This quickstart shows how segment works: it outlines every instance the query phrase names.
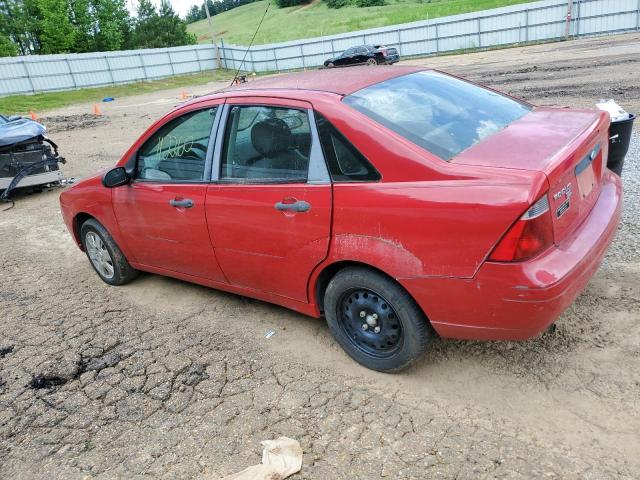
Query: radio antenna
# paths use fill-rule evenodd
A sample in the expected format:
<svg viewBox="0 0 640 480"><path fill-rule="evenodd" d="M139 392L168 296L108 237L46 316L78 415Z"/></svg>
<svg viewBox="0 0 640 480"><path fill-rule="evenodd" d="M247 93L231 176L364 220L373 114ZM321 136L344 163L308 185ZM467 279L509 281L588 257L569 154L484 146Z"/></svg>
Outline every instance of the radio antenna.
<svg viewBox="0 0 640 480"><path fill-rule="evenodd" d="M247 55L249 51L252 46L256 36L259 30L268 11L270 4L270 0L267 0L267 6L257 27L250 42L250 43L245 52L241 62L237 70L236 71L231 83L230 86L234 84L234 82L238 75L243 65Z"/></svg>

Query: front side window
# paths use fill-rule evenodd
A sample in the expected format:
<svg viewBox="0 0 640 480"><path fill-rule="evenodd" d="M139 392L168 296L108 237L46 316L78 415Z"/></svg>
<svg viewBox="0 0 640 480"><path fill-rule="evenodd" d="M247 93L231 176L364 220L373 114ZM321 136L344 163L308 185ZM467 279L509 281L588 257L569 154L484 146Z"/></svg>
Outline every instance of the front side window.
<svg viewBox="0 0 640 480"><path fill-rule="evenodd" d="M307 111L283 107L259 106L231 106L226 126L220 176L221 180L280 181L307 181L311 142L311 136Z"/></svg>
<svg viewBox="0 0 640 480"><path fill-rule="evenodd" d="M337 128L318 112L315 112L316 123L324 156L327 162L330 171L331 177L334 182L351 182L374 181L380 180L381 177L379 173L367 159L363 154L359 152L353 144L337 130Z"/></svg>
<svg viewBox="0 0 640 480"><path fill-rule="evenodd" d="M206 158L209 141L217 107L187 113L170 121L153 134L139 150L136 168L136 178L149 181L186 182L196 182L204 180Z"/></svg>
<svg viewBox="0 0 640 480"><path fill-rule="evenodd" d="M447 161L464 150L501 130L530 111L531 107L508 97L441 73L430 71L422 71L391 79L365 88L345 97L343 101L352 107L419 146Z"/></svg>

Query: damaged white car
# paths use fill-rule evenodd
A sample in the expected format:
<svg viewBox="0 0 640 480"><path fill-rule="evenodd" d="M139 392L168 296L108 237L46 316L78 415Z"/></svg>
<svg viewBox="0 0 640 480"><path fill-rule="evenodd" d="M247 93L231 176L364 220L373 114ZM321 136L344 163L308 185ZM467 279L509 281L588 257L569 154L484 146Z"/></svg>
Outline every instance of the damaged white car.
<svg viewBox="0 0 640 480"><path fill-rule="evenodd" d="M58 185L65 179L59 168L59 163L65 164L65 159L58 154L58 148L56 144L46 137L46 127L32 120L19 117L7 117L0 115L0 201L11 202L10 196L16 188L30 187L36 189Z"/></svg>

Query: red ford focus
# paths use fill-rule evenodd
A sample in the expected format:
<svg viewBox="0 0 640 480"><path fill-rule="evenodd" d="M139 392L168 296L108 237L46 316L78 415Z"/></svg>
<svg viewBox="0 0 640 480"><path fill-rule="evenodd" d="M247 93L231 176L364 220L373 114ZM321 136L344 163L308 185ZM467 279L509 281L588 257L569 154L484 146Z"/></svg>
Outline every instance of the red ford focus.
<svg viewBox="0 0 640 480"><path fill-rule="evenodd" d="M609 120L607 114L591 110L537 107L440 72L408 67L309 71L260 80L180 105L148 129L112 170L76 184L60 196L64 222L100 277L111 286L127 283L140 271L156 273L268 301L317 317L324 315L336 340L356 361L379 371L398 371L420 356L435 336L464 339L527 339L546 329L569 306L595 272L615 234L621 209L621 181L606 168Z"/></svg>

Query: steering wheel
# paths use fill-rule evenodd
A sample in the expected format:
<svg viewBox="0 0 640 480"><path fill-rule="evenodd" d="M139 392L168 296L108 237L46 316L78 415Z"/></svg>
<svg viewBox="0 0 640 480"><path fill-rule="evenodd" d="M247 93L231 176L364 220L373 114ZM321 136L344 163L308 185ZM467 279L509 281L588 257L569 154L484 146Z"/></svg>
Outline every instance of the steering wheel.
<svg viewBox="0 0 640 480"><path fill-rule="evenodd" d="M185 152L182 156L185 158L195 158L199 160L205 160L207 151L207 147L197 143L193 143L189 151Z"/></svg>

